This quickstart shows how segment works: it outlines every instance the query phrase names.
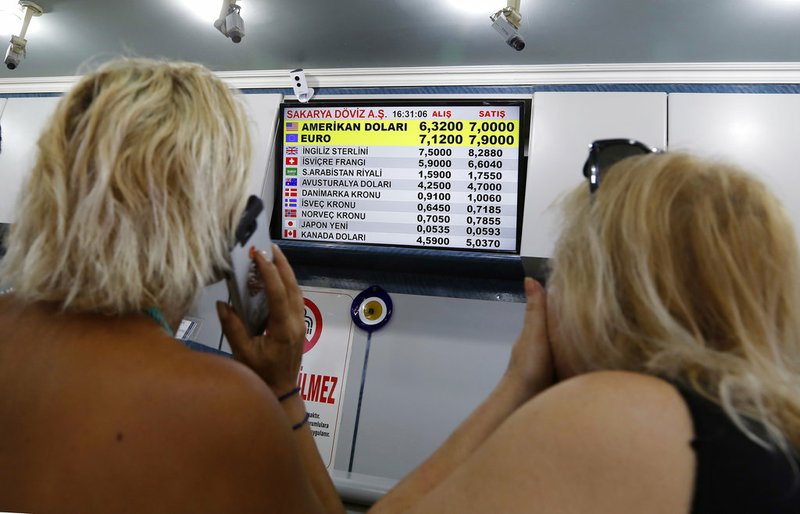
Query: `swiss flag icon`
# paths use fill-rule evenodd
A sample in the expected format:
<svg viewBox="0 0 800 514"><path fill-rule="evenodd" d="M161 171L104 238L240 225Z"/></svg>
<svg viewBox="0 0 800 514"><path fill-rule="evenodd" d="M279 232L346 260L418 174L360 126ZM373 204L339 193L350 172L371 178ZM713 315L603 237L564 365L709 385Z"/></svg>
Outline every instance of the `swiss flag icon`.
<svg viewBox="0 0 800 514"><path fill-rule="evenodd" d="M298 163L298 158L296 157L286 157L285 159L286 165L297 165Z"/></svg>

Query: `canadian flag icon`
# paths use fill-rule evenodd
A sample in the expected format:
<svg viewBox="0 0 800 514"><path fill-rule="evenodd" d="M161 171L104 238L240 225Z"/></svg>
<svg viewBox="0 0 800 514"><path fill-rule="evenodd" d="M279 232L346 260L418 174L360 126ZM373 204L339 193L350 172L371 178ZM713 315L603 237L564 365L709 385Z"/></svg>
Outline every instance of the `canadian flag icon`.
<svg viewBox="0 0 800 514"><path fill-rule="evenodd" d="M296 229L292 229L292 230L285 229L284 232L284 237L287 238L296 238L297 236L296 231L297 233Z"/></svg>

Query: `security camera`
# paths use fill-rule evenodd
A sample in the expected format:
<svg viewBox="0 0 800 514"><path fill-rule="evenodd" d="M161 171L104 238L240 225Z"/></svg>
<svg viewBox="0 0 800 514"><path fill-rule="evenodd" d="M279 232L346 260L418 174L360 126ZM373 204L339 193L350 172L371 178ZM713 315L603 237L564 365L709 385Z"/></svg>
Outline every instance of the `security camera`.
<svg viewBox="0 0 800 514"><path fill-rule="evenodd" d="M214 22L214 26L224 35L229 38L235 43L240 43L245 34L244 21L240 14L241 6L234 3L236 1L223 0L223 8L219 18Z"/></svg>
<svg viewBox="0 0 800 514"><path fill-rule="evenodd" d="M309 87L303 69L295 69L289 72L289 75L292 80L292 87L298 99L301 103L307 103L313 96L315 92L314 88Z"/></svg>
<svg viewBox="0 0 800 514"><path fill-rule="evenodd" d="M245 34L244 22L240 14L240 8L237 4L226 17L225 21L226 29L226 36L231 38L234 43L240 43Z"/></svg>
<svg viewBox="0 0 800 514"><path fill-rule="evenodd" d="M20 37L13 34L6 52L4 62L9 70L13 70L17 68L20 63L24 58L26 54L26 39Z"/></svg>
<svg viewBox="0 0 800 514"><path fill-rule="evenodd" d="M525 43L518 31L518 27L508 19L512 17L504 9L491 16L492 26L501 36L510 47L518 51L524 50ZM519 17L517 14L517 20Z"/></svg>

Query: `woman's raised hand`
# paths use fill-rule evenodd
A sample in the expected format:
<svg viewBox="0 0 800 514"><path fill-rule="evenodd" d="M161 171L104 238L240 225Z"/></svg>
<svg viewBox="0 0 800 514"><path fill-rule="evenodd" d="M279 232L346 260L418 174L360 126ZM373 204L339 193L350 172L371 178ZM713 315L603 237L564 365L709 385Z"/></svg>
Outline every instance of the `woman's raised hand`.
<svg viewBox="0 0 800 514"><path fill-rule="evenodd" d="M554 370L552 353L547 328L546 299L546 293L542 285L530 277L525 277L524 286L527 301L523 327L512 349L511 355L506 373L506 378L519 383L529 390L531 397L553 384Z"/></svg>
<svg viewBox="0 0 800 514"><path fill-rule="evenodd" d="M272 389L276 395L281 395L296 387L305 337L304 307L303 296L288 260L277 246L273 245L273 262L268 261L262 252L257 252L254 258L264 284L270 310L266 331L264 335L250 337L243 323L230 307L221 301L216 303L223 331L232 349L234 358L246 365L258 374Z"/></svg>

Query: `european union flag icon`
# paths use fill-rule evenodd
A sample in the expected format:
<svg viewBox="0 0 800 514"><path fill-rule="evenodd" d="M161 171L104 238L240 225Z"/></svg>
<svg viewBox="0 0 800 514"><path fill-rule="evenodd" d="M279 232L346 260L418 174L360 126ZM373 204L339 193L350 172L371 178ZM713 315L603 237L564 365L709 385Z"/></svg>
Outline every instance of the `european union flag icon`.
<svg viewBox="0 0 800 514"><path fill-rule="evenodd" d="M298 134L286 134L286 142L289 143L291 142L296 143L298 142Z"/></svg>

